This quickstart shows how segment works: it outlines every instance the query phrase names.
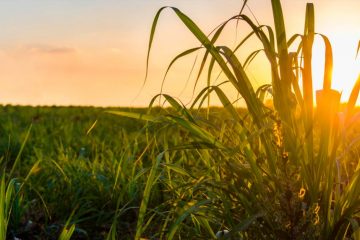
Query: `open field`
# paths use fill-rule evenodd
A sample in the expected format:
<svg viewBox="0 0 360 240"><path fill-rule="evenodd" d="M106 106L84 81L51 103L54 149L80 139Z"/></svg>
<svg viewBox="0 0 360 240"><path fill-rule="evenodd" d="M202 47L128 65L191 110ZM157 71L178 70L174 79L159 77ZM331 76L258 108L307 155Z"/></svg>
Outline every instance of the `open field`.
<svg viewBox="0 0 360 240"><path fill-rule="evenodd" d="M238 193L233 187L242 187L241 166L204 145L192 145L193 136L174 124L146 126L145 122L116 116L105 112L111 110L124 110L144 113L147 109L115 109L72 107L29 107L1 106L0 111L1 141L1 167L6 170L8 177L19 152L22 152L11 176L17 184L22 184L17 195L11 200L12 208L9 219L8 238L15 236L22 239L56 239L68 221L75 226L71 239L103 239L116 233L115 239L130 239L134 237L141 203L151 171L161 152L168 150L162 158L149 196L144 222L151 221L149 225L144 224L143 235L155 239L167 234L171 227L171 221L184 221L179 230L180 236L203 239L211 238L211 231L216 233L224 223L224 218L228 215L241 216L242 212L229 194L229 210L221 209L221 191ZM291 201L289 211L298 214L297 224L301 224L304 209L298 196L301 186L294 186L292 182L280 183L291 196L283 196L282 201ZM227 127L229 116L224 109L211 108L212 122L217 122L219 126ZM193 115L204 122L205 110ZM356 160L359 156L356 148L349 155ZM356 168L355 161L349 161L348 166L350 171ZM289 181L294 176L278 176L281 180ZM31 125L30 133L23 149L22 144ZM357 136L360 129L358 125L350 135ZM280 221L286 221L287 216L278 215ZM168 109L157 112L168 113L174 110ZM229 139L228 145L237 143ZM207 126L210 131L217 126ZM268 201L273 201L273 196L268 196ZM246 118L246 112L242 111L242 115ZM222 171L232 169L232 173ZM254 226L255 232L260 227ZM316 219L306 219L311 222ZM195 209L197 213L191 214ZM203 227L208 226L208 231Z"/></svg>

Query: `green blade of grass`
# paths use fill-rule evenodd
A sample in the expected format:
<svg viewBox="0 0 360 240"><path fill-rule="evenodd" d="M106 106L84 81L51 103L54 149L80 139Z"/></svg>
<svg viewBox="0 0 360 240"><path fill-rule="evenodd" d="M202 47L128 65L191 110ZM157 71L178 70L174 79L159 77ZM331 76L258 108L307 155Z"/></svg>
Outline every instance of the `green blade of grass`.
<svg viewBox="0 0 360 240"><path fill-rule="evenodd" d="M173 239L176 232L180 226L183 221L191 214L197 211L203 206L207 204L211 203L211 200L206 199L196 203L187 209L182 212L182 213L175 221L171 226L168 234L167 239Z"/></svg>
<svg viewBox="0 0 360 240"><path fill-rule="evenodd" d="M4 171L1 178L0 191L0 238L5 240L6 238L7 232L8 220L6 208L6 189L5 176Z"/></svg>
<svg viewBox="0 0 360 240"><path fill-rule="evenodd" d="M184 116L190 121L194 123L195 123L195 121L192 116L190 112L187 110L185 106L178 103L175 99L170 96L166 94L164 94L165 99L167 100L174 109L182 115Z"/></svg>
<svg viewBox="0 0 360 240"><path fill-rule="evenodd" d="M107 113L108 113L121 116L132 118L140 120L143 120L153 122L161 122L161 121L158 116L150 115L152 114L137 113L133 112L117 111L107 111Z"/></svg>
<svg viewBox="0 0 360 240"><path fill-rule="evenodd" d="M239 15L242 14L243 11L246 6L248 0L244 0L243 2L244 2L239 13ZM237 28L237 27L236 26L236 28Z"/></svg>
<svg viewBox="0 0 360 240"><path fill-rule="evenodd" d="M278 52L279 50L280 54L283 52L287 53L287 43L285 27L284 19L281 5L280 0L271 0L272 7L273 13L274 22L276 34L277 43L278 47Z"/></svg>
<svg viewBox="0 0 360 240"><path fill-rule="evenodd" d="M74 232L76 227L75 224L71 224L71 226L70 223L71 222L73 217L75 213L75 208L70 215L70 216L67 220L63 228L63 229L60 234L58 240L70 240ZM69 224L70 226L69 228Z"/></svg>
<svg viewBox="0 0 360 240"><path fill-rule="evenodd" d="M277 47L279 58L279 64L281 80L282 82L281 87L282 91L278 94L284 94L285 101L281 105L287 104L288 98L290 96L286 96L290 91L290 86L292 82L292 78L291 67L288 54L287 42L285 24L281 5L280 0L271 0L275 29L276 35ZM282 116L286 118L286 115Z"/></svg>
<svg viewBox="0 0 360 240"><path fill-rule="evenodd" d="M251 63L260 52L264 51L263 49L259 49L254 51L253 51L246 59L243 65L244 67L244 69L246 69L248 65L252 64Z"/></svg>
<svg viewBox="0 0 360 240"><path fill-rule="evenodd" d="M303 78L303 106L302 104L303 112L303 116L304 128L307 133L305 140L306 155L307 157L303 159L311 166L313 161L314 156L313 149L314 145L313 124L314 126L313 117L314 113L313 112L314 105L313 94L312 64L312 51L314 39L315 24L314 21L314 9L312 4L307 4L306 9L304 34L301 45L304 59L302 72ZM313 188L309 191L315 195Z"/></svg>
<svg viewBox="0 0 360 240"><path fill-rule="evenodd" d="M359 95L360 87L360 74L359 74L354 86L352 89L347 105L346 110L345 123L347 124L352 116L354 111L355 106Z"/></svg>
<svg viewBox="0 0 360 240"><path fill-rule="evenodd" d="M27 141L30 135L31 129L32 129L32 125L31 124L27 131L24 139L21 146L16 158L14 162L10 172L9 174L9 178L11 178L19 162L23 151L25 147Z"/></svg>
<svg viewBox="0 0 360 240"><path fill-rule="evenodd" d="M245 72L242 66L235 55L233 53L230 49L224 46L220 47L220 49L224 52L222 52L232 67L233 70L235 74L237 80L236 84L238 89L239 89L239 92L246 102L249 110L258 126L261 127L261 123L262 121L258 118L262 114L261 109L259 106L259 102L253 89L252 85Z"/></svg>
<svg viewBox="0 0 360 240"><path fill-rule="evenodd" d="M97 118L88 130L87 129L86 135L89 135L90 133L95 127L98 121Z"/></svg>
<svg viewBox="0 0 360 240"><path fill-rule="evenodd" d="M161 90L160 95L163 91L163 87L165 82L165 80L171 68L175 62L181 58L185 57L186 56L203 48L204 47L195 47L197 48L193 48L186 50L183 52L177 55L170 63L167 68L162 81L161 86Z"/></svg>
<svg viewBox="0 0 360 240"><path fill-rule="evenodd" d="M167 164L163 164L164 167L168 168L168 169L173 171L181 175L185 175L184 176L193 178L193 176L184 169L180 167L173 164L169 164L171 163ZM185 147L184 149L186 149Z"/></svg>
<svg viewBox="0 0 360 240"><path fill-rule="evenodd" d="M17 191L16 193L16 189L17 179L13 178L7 183L6 184L5 178L5 174L4 172L1 178L0 189L0 237L5 240L7 235L9 221L12 213L13 202L16 197Z"/></svg>
<svg viewBox="0 0 360 240"><path fill-rule="evenodd" d="M324 41L325 47L325 57L324 76L323 90L327 90L331 89L332 76L333 64L333 59L332 48L331 44L329 40L325 35L321 34L320 35Z"/></svg>
<svg viewBox="0 0 360 240"><path fill-rule="evenodd" d="M251 222L252 223L257 219L264 216L264 213L258 213L251 216L244 220L233 228L225 238L226 239L230 238L231 240L231 236L233 236L237 233L243 231L250 226Z"/></svg>
<svg viewBox="0 0 360 240"><path fill-rule="evenodd" d="M223 91L218 87L217 86L213 86L213 88L215 91L217 95L225 109L229 112L234 119L235 121L239 122L243 121L242 120L239 115L239 114L234 107Z"/></svg>
<svg viewBox="0 0 360 240"><path fill-rule="evenodd" d="M218 51L215 47L207 37L201 30L189 17L182 13L179 9L175 8L172 8L179 18L201 43L210 53L216 61L218 63L225 74L234 85L236 86L236 80L230 70L227 66L225 62L220 55Z"/></svg>
<svg viewBox="0 0 360 240"><path fill-rule="evenodd" d="M304 59L303 78L303 85L304 101L305 103L307 116L305 120L307 122L306 127L307 128L310 126L313 112L313 91L312 68L312 50L314 39L314 33L315 29L314 20L314 9L312 4L307 4L306 10L305 21L305 28L304 32L303 45L302 47Z"/></svg>
<svg viewBox="0 0 360 240"><path fill-rule="evenodd" d="M152 43L154 38L157 25L157 23L159 19L160 15L163 10L167 8L168 7L163 7L159 9L154 18L151 29L149 41L148 48L147 56L146 61L146 71L144 83L144 85L147 79L149 66L149 64L150 54L152 46Z"/></svg>
<svg viewBox="0 0 360 240"><path fill-rule="evenodd" d="M210 144L211 144L217 148L222 149L226 149L218 140L217 138L212 135L212 134L195 124L178 117L174 116L169 116L169 119L175 123L179 124L181 126L186 129L191 133L197 137Z"/></svg>
<svg viewBox="0 0 360 240"><path fill-rule="evenodd" d="M197 85L198 81L200 78L202 72L205 66L206 61L208 56L210 52L207 50L205 53L199 69L198 74L196 78L193 90L194 92ZM227 23L229 20L227 21L219 27L219 28L215 33L213 37L210 42L211 42L212 45L214 45L217 39L218 39ZM209 87L209 84L208 85Z"/></svg>
<svg viewBox="0 0 360 240"><path fill-rule="evenodd" d="M75 224L73 224L68 228L66 225L63 229L58 239L61 240L70 240L75 230Z"/></svg>
<svg viewBox="0 0 360 240"><path fill-rule="evenodd" d="M147 208L151 193L151 190L155 183L158 175L158 168L163 157L165 153L166 152L161 152L156 158L156 160L151 169L147 180L143 194L143 195L140 206L136 228L135 240L136 240L140 239L143 232L143 227Z"/></svg>

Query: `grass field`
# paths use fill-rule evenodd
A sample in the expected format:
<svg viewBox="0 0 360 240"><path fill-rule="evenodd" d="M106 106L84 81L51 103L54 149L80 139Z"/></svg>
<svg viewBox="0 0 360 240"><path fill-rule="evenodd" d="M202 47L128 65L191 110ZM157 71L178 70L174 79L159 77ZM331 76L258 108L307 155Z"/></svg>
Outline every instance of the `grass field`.
<svg viewBox="0 0 360 240"><path fill-rule="evenodd" d="M180 127L173 123L146 125L144 121L121 118L106 112L115 110L145 113L145 109L110 109L85 107L35 107L1 106L0 111L1 141L1 167L6 170L6 176L14 180L14 193L9 203L7 235L9 239L13 236L23 239L58 239L59 234L71 225L75 226L71 239L104 239L109 236L115 239L133 239L136 233L139 211L146 188L147 182L152 174L153 166L157 167L148 198L147 210L143 217L142 236L156 239L167 235L169 230L174 229L173 221L180 225L176 237L199 239L213 238L215 233L226 228L225 222L234 220L225 217L241 219L244 212L236 199L248 197L246 191L240 190L245 187L243 181L247 173L242 168L252 168L236 162L242 158L235 153L229 153L233 157L224 156ZM267 204L278 197L283 201L277 206L260 206L271 211L281 224L286 224L287 214L298 214L291 217L298 218L295 223L310 229L301 229L308 234L314 234L314 238L318 238L319 229L314 225L311 231L309 225L317 220L314 207L305 210L301 194L302 187L296 182L291 182L293 170L282 165L284 175L278 175L284 196L275 196L268 195L262 204ZM197 120L208 124L207 129L212 132L221 131L217 126L227 127L231 126L231 115L221 108L211 108L210 120L206 120L206 111L194 111ZM261 217L255 203L254 207L254 216L240 225L239 229L249 229L248 238L267 238L264 234L271 234L271 230L263 231L260 236L252 235L265 226L264 220L254 220ZM348 171L354 171L359 154L355 143L349 155ZM230 137L225 131L221 141L236 149L235 130ZM157 110L157 114L166 115L175 112L171 109ZM353 138L358 135L360 128L356 126L349 135ZM155 162L159 159L159 154L167 149L157 166ZM247 115L245 110L238 110L245 120ZM307 210L310 217L302 218ZM29 135L25 143L26 134L29 130ZM22 155L16 161L19 151ZM8 181L7 192L11 185ZM251 225L251 219L257 223ZM247 191L254 191L251 186Z"/></svg>
<svg viewBox="0 0 360 240"><path fill-rule="evenodd" d="M129 236L134 229L133 225L136 220L136 214L145 176L137 175L151 165L151 160L148 154L136 164L135 162L145 148L147 144L140 131L144 124L139 122L116 118L108 114L104 113L104 109L89 108L29 107L14 107L6 106L1 108L1 152L3 156L1 160L1 166L10 172L23 143L28 129L32 127L19 161L11 176L20 184L24 184L19 195L19 206L13 209L9 222L8 234L27 239L45 238L54 239L61 230L67 219L71 217L71 223L76 223L75 236L90 236L101 240L108 232L118 208L128 209L122 218L127 220L120 222L124 236ZM97 119L96 126L87 134L87 132ZM23 179L29 174L29 179ZM18 213L15 219L14 212Z"/></svg>
<svg viewBox="0 0 360 240"><path fill-rule="evenodd" d="M104 239L116 226L117 238L126 239L134 237L136 230L137 219L145 187L153 165L160 153L167 149L178 147L191 140L187 133L174 124L150 124L145 126L144 122L115 116L106 112L117 110L137 112L145 112L145 109L111 109L84 107L36 107L4 106L0 107L1 144L1 166L5 171L7 177L13 179L15 189L10 201L5 217L8 222L7 235L24 239L56 239L68 221L76 226L72 235L74 239ZM174 214L168 205L179 204L186 206L188 199L180 199L181 192L193 191L188 184L194 182L201 171L207 171L209 154L201 156L202 150L191 150L169 151L163 156L164 160L157 176L157 183L152 188L147 205L151 211L144 216L147 222L150 218L159 223ZM142 230L150 236L159 237L164 226L151 224ZM212 108L213 120L220 121L225 112L221 109ZM157 108L156 112L171 113L171 109L161 111ZM197 114L199 119L205 115L203 110ZM8 181L7 192L12 187ZM186 230L190 235L195 234ZM201 232L196 233L200 236Z"/></svg>
<svg viewBox="0 0 360 240"><path fill-rule="evenodd" d="M280 0L271 0L275 29L255 23L241 12L220 25L208 36L187 15L177 8L165 7L160 9L154 19L151 29L147 65L161 13L166 10L172 11L200 43L201 47L186 50L174 58L168 69L180 58L199 51L202 55L197 81L201 74L207 74L206 87L195 96L191 104L185 106L178 100L166 94L155 96L147 109L107 109L66 107L1 107L0 122L0 142L2 175L0 193L0 238L43 239L259 239L360 239L360 214L359 111L355 108L360 88L360 77L356 80L349 99L344 103L340 103L341 93L331 88L333 62L332 47L328 38L315 32L314 5L307 4L305 16L304 33L287 38ZM245 68L261 51L271 70L272 82L255 89ZM312 52L316 35L325 45L323 88L314 95L312 70ZM251 29L249 35L232 49L217 42L225 27L232 21L243 23ZM212 80L221 74L238 94L246 108L239 109L222 88L222 84L214 85ZM250 54L243 64L236 52L252 36L264 47ZM207 107L211 95L216 95L223 106L218 108ZM168 108L153 107L159 96L168 103ZM295 46L296 52L289 51Z"/></svg>

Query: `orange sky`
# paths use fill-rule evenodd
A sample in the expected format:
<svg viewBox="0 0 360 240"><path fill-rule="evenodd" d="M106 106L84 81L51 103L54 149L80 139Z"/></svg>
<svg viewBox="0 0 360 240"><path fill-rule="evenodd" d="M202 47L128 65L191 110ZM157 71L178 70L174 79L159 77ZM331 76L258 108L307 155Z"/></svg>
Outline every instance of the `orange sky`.
<svg viewBox="0 0 360 240"><path fill-rule="evenodd" d="M207 33L224 20L237 13L241 5L241 0L178 0L168 1L162 0L102 1L98 0L80 1L34 1L13 0L0 2L0 104L63 105L130 106L145 106L155 94L159 93L162 78L168 64L175 55L183 50L200 45L171 11L165 11L160 20L151 56L149 79L139 96L135 98L141 88L145 72L145 60L150 29L153 17L160 7L166 5L176 6L189 16ZM314 0L316 15L316 30L329 36L333 44L334 56L334 87L343 91L343 96L347 96L350 88L353 84L359 68L354 63L357 44L360 39L360 1L354 0ZM180 98L185 103L191 99L194 80L185 85L195 54L177 63L169 75L164 88L165 92ZM306 0L282 0L289 37L295 33L303 31ZM249 6L261 24L272 25L270 0L249 0ZM256 87L270 80L268 71L260 57L248 70ZM235 39L235 25L230 25L220 42L232 46ZM322 66L321 53L322 44L319 40L316 46L317 56L314 57L314 66ZM246 48L240 53L246 56L249 51L257 47L256 42L249 42ZM239 37L249 30L242 24L239 29ZM321 70L314 73L317 79L321 79ZM203 80L196 90L205 85ZM321 85L319 80L317 86Z"/></svg>

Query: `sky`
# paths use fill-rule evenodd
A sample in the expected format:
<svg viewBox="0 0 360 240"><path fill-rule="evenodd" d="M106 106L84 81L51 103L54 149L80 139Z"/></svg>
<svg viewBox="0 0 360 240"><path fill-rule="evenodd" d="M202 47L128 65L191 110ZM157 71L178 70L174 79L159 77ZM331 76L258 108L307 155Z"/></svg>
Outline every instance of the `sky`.
<svg viewBox="0 0 360 240"><path fill-rule="evenodd" d="M209 33L220 23L239 12L242 4L242 0L88 0L42 0L14 0L0 2L0 104L43 105L82 105L105 106L146 106L152 98L161 91L162 80L168 65L175 56L186 49L199 46L198 42L170 9L166 10L160 17L150 58L148 79L143 87L145 73L146 57L151 24L158 9L163 6L173 6L178 8L190 17L205 33ZM345 101L360 69L355 57L358 42L360 38L360 0L314 0L316 19L316 31L327 35L333 44L334 58L334 74L333 87L343 92L343 99ZM195 74L190 75L196 53L175 63L164 82L163 91L187 103L206 83L206 79L201 78L195 88ZM282 0L288 38L295 33L303 33L306 0ZM245 13L251 16L251 11L261 24L273 25L270 0L249 0ZM255 87L270 82L268 67L261 56L247 69ZM218 42L231 47L249 32L249 28L241 23L237 30L233 22L226 30ZM323 63L323 45L320 39L316 39L313 66L321 70ZM252 51L261 46L253 39L239 53L242 60ZM316 89L321 87L322 71L314 71ZM221 77L213 80L212 84L221 83ZM224 85L224 89L233 94L230 86ZM211 104L218 104L215 98Z"/></svg>

